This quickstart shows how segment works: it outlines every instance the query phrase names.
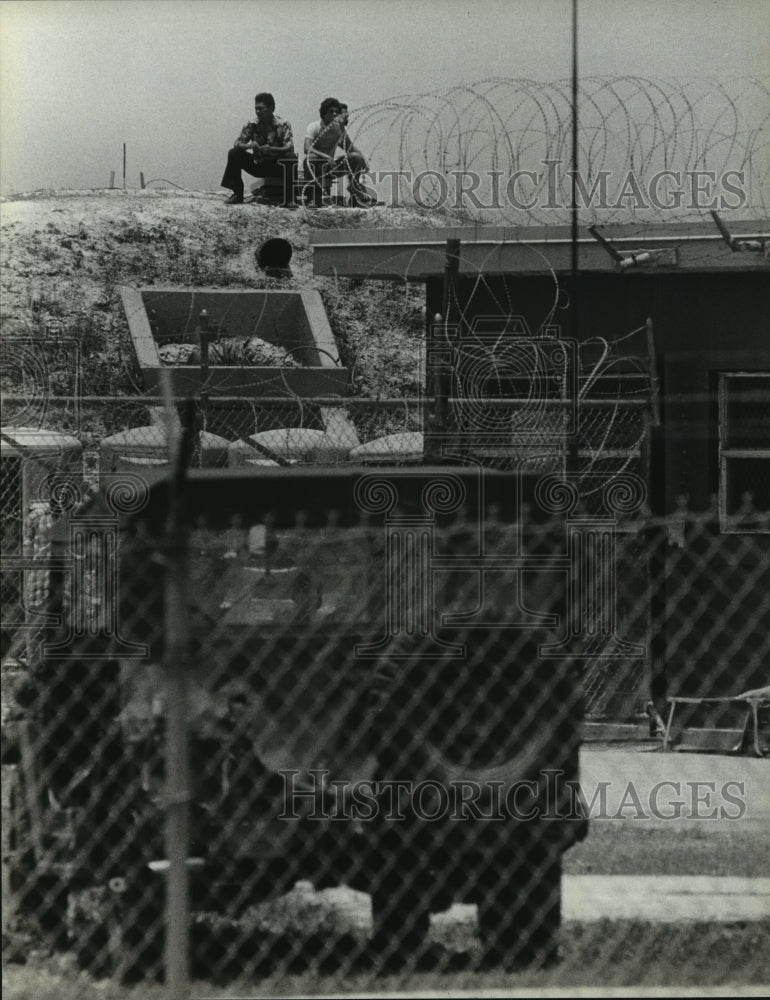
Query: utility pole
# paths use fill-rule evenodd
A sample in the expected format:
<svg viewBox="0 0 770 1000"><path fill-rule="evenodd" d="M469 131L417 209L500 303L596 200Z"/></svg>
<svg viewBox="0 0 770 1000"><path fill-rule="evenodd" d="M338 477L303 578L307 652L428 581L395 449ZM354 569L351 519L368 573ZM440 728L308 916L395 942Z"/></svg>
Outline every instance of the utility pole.
<svg viewBox="0 0 770 1000"><path fill-rule="evenodd" d="M578 149L578 0L572 0L572 55L571 78L571 123L572 127L571 174L571 256L570 333L573 343L577 343L579 327L579 300L578 290L579 278L578 233L577 175L579 162ZM575 431L570 437L567 449L567 472L576 472L578 463L578 441L577 434L580 424L580 416L578 412Z"/></svg>

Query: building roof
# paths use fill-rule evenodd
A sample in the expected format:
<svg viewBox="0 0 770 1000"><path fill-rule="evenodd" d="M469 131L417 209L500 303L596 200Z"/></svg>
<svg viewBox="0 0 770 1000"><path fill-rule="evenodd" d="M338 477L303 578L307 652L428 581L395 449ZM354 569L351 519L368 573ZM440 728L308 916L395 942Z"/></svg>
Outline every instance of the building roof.
<svg viewBox="0 0 770 1000"><path fill-rule="evenodd" d="M504 227L479 225L466 227L361 229L320 229L310 233L315 275L419 281L443 275L445 269L447 240L461 240L459 275L507 275L568 274L571 269L571 232L569 226ZM636 255L650 255L622 265L585 225L580 226L578 241L578 262L581 273L684 273L689 272L770 271L770 220L726 222L738 249L731 249L713 221L598 226L598 232L625 261ZM743 242L762 244L759 249L742 249Z"/></svg>

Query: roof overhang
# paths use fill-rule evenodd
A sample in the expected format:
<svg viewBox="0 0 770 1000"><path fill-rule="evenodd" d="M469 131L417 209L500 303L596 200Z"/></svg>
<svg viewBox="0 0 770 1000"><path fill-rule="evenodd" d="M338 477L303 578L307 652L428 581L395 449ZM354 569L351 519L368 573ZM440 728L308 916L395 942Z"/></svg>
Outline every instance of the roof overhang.
<svg viewBox="0 0 770 1000"><path fill-rule="evenodd" d="M475 226L434 228L330 229L310 231L314 274L356 278L419 281L444 275L447 240L461 240L459 274L465 276L570 274L571 268L571 237L569 226L509 227ZM622 267L584 225L580 229L578 241L578 261L580 273L632 274L770 271L770 220L730 222L730 233L736 241L763 241L765 250L732 250L712 222L600 226L600 233L624 259L638 253L652 256Z"/></svg>

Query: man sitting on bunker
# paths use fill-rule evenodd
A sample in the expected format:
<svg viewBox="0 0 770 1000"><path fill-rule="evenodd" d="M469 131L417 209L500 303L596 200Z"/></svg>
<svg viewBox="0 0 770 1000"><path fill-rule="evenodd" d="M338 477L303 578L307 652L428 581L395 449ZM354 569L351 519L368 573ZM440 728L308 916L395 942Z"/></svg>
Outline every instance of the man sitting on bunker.
<svg viewBox="0 0 770 1000"><path fill-rule="evenodd" d="M346 127L349 116L347 106L330 97L323 100L319 109L320 119L308 125L304 142L306 175L316 182L315 197L318 205L323 194L327 194L334 179L346 175L349 179L349 192L351 206L371 205L371 198L360 178L368 168L366 159L350 138ZM335 158L335 153L339 147L343 154Z"/></svg>
<svg viewBox="0 0 770 1000"><path fill-rule="evenodd" d="M244 187L241 172L245 171L253 177L282 179L282 204L287 206L292 204L297 175L298 159L294 150L293 130L290 123L275 113L275 101L272 94L263 91L255 96L255 118L245 124L228 155L227 165L220 186L231 189L233 193L226 201L228 205L244 203Z"/></svg>

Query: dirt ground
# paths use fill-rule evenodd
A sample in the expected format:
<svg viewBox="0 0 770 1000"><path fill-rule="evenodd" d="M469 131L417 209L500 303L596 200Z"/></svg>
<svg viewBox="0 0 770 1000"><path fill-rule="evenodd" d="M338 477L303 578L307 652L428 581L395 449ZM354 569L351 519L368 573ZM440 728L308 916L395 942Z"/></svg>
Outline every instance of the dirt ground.
<svg viewBox="0 0 770 1000"><path fill-rule="evenodd" d="M288 210L260 205L225 206L221 193L148 190L44 191L0 200L0 222L2 226L3 308L8 318L21 319L30 300L47 301L58 287L79 288L82 307L98 302L105 280L141 274L145 280L183 280L188 264L190 284L196 276L191 265L205 267L207 276L245 287L261 287L262 281L255 268L254 254L260 242L274 236L289 240L293 249L291 264L294 277L289 286L317 287L321 283L312 276L312 256L307 237L312 229L338 228L429 227L445 225L453 218L443 213L381 207L369 209L324 208Z"/></svg>
<svg viewBox="0 0 770 1000"><path fill-rule="evenodd" d="M51 191L18 196L0 202L1 250L0 302L4 338L33 338L54 342L62 338L80 345L82 395L117 395L134 393L137 375L118 289L120 285L240 288L319 288L345 363L353 370L353 392L360 395L397 395L414 387L424 330L423 287L395 282L356 282L313 277L309 235L312 229L415 226L426 228L466 221L452 214L380 207L369 209L326 208L289 210L249 204L227 207L221 193L149 190ZM268 277L255 266L255 252L266 239L284 238L292 245L291 276L283 279ZM65 394L70 387L64 371L49 363L52 394ZM19 375L7 362L2 365L4 391L22 391Z"/></svg>

